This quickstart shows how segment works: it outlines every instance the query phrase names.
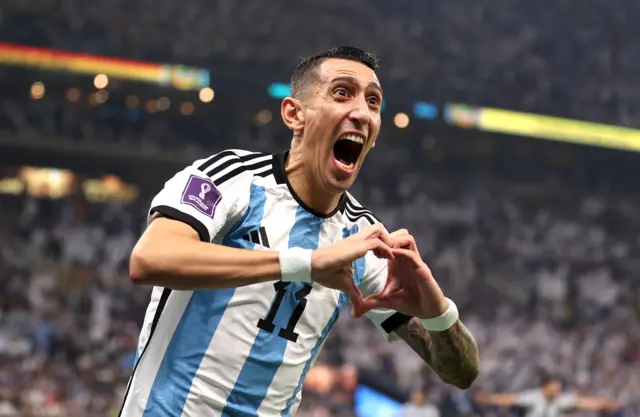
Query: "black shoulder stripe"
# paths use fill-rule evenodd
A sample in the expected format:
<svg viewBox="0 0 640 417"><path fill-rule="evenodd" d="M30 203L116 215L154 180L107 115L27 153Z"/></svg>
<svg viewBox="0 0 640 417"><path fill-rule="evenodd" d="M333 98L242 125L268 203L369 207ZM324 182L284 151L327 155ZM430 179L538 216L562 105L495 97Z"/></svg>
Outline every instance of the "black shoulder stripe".
<svg viewBox="0 0 640 417"><path fill-rule="evenodd" d="M347 219L354 223L357 222L360 218L364 218L365 219L372 225L379 223L370 215L365 213L354 216L347 212L346 215Z"/></svg>
<svg viewBox="0 0 640 417"><path fill-rule="evenodd" d="M255 173L254 176L264 177L262 178L267 177L274 174L274 173L273 169L269 169L262 172Z"/></svg>
<svg viewBox="0 0 640 417"><path fill-rule="evenodd" d="M244 162L247 162L257 158L259 157L263 157L269 155L269 154L262 152L257 152L246 155L238 157Z"/></svg>
<svg viewBox="0 0 640 417"><path fill-rule="evenodd" d="M229 167L235 164L241 165L244 163L249 162L263 156L268 155L264 153L251 153L246 155L240 156L233 151L223 151L210 158L198 167L199 170L206 173L210 177L212 177ZM226 157L232 157L223 162L219 162Z"/></svg>
<svg viewBox="0 0 640 417"><path fill-rule="evenodd" d="M352 212L353 213L358 213L367 212L371 213L371 211L362 207L353 206L352 204L348 203L346 209Z"/></svg>
<svg viewBox="0 0 640 417"><path fill-rule="evenodd" d="M212 165L219 161L225 157L230 156L237 156L233 151L227 150L228 151L224 151L217 153L219 154L214 155L201 164L197 169L203 172Z"/></svg>
<svg viewBox="0 0 640 417"><path fill-rule="evenodd" d="M344 213L350 221L355 222L360 218L363 217L372 225L380 221L374 215L370 210L363 208L365 207L356 206L351 198L347 198L345 206Z"/></svg>
<svg viewBox="0 0 640 417"><path fill-rule="evenodd" d="M374 214L370 211L366 209L359 207L354 209L353 205L348 202L346 206L345 213L348 219L352 221L356 221L359 217L364 217L372 224L380 222Z"/></svg>
<svg viewBox="0 0 640 417"><path fill-rule="evenodd" d="M218 177L213 177L214 183L217 187L218 186L246 171L254 171L264 167L272 165L272 160L269 158L264 160L252 163L244 164L240 165L234 169L223 175ZM258 174L257 175L266 177L274 170L269 169Z"/></svg>
<svg viewBox="0 0 640 417"><path fill-rule="evenodd" d="M372 214L373 214L371 211L361 206L358 206L353 203L352 200L348 199L347 202L346 209L352 212L353 213L359 213L366 212Z"/></svg>
<svg viewBox="0 0 640 417"><path fill-rule="evenodd" d="M240 158L234 157L236 158L231 158L215 166L213 169L206 173L209 177L213 177L218 173L219 173L230 166L235 165L240 165L243 163L238 159Z"/></svg>

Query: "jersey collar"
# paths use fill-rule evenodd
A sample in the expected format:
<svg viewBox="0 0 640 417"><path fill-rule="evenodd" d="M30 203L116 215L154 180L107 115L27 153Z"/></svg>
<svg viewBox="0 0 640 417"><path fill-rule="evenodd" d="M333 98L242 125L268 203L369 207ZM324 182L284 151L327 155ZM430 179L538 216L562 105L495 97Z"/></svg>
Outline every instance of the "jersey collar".
<svg viewBox="0 0 640 417"><path fill-rule="evenodd" d="M307 206L295 192L291 186L285 171L285 166L289 152L288 150L284 152L278 153L273 155L273 172L275 179L278 184L286 184L290 193L301 207L309 213L321 218L329 218L333 216L338 212L344 212L347 200L346 193L342 195L336 208L328 214L320 213Z"/></svg>

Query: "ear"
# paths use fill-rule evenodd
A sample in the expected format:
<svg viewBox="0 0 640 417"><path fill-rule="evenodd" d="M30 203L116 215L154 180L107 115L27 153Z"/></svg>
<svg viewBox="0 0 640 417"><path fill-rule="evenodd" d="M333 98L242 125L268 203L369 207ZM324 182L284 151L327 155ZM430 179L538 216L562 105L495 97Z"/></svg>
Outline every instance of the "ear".
<svg viewBox="0 0 640 417"><path fill-rule="evenodd" d="M288 97L282 100L281 107L281 116L286 126L295 133L301 131L304 126L304 113L301 108L301 104L299 100L291 97Z"/></svg>

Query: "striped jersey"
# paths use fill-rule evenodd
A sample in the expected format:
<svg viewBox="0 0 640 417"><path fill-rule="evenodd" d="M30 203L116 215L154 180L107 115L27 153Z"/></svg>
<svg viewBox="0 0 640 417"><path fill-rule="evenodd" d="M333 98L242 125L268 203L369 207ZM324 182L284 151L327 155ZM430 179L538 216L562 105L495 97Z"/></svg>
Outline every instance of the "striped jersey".
<svg viewBox="0 0 640 417"><path fill-rule="evenodd" d="M300 401L302 384L308 371L313 365L330 330L348 299L344 293L316 284L274 281L230 289L183 291L154 287L140 336L136 364L128 386L120 417L289 416L295 413ZM199 160L174 176L153 200L150 215L156 213L186 223L196 230L202 241L250 250L280 250L296 247L312 250L333 244L376 222L376 218L349 194L344 195L335 211L325 216L315 212L304 204L291 188L284 171L287 154L268 154L228 149L207 159ZM354 278L364 296L382 291L387 277L387 262L369 254L353 262ZM392 330L410 318L390 310L378 309L366 314L385 337L390 338Z"/></svg>
<svg viewBox="0 0 640 417"><path fill-rule="evenodd" d="M577 403L577 397L573 394L565 393L558 396L553 399L547 399L541 389L536 389L525 391L518 394L514 405L526 408L525 417L558 417L575 407Z"/></svg>

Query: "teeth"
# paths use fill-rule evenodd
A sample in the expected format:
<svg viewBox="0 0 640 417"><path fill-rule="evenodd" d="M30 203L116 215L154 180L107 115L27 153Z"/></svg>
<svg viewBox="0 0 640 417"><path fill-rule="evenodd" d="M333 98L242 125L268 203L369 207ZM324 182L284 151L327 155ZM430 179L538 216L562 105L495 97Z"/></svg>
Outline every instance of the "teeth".
<svg viewBox="0 0 640 417"><path fill-rule="evenodd" d="M340 165L348 169L352 169L355 165L355 163L353 162L346 164L338 160L336 160Z"/></svg>
<svg viewBox="0 0 640 417"><path fill-rule="evenodd" d="M346 134L348 135L344 135L339 138L341 140L348 140L353 141L360 144L364 144L364 140L361 136L354 134Z"/></svg>

